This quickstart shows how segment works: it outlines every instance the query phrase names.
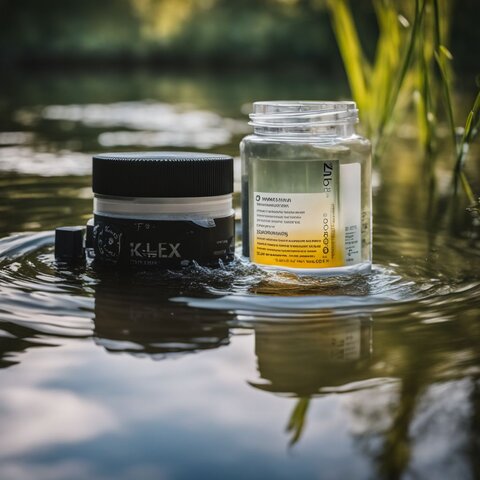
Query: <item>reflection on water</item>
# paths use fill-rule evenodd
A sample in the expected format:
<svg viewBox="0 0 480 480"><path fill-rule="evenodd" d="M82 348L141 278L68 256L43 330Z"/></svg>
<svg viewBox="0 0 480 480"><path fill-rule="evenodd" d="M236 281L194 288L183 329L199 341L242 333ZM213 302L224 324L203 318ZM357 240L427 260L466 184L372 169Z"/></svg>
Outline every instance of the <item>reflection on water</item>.
<svg viewBox="0 0 480 480"><path fill-rule="evenodd" d="M57 124L59 129L70 130L78 128L78 125L97 131L101 129L97 139L100 148L117 149L127 147L157 148L166 145L172 148L209 149L230 143L235 138L250 132L245 121L225 118L211 111L197 110L190 105L175 105L152 101L135 101L107 104L90 104L52 105L42 108L23 108L13 113L18 125L29 127L47 122ZM66 148L50 151L37 150L35 146L38 141L31 132L0 132L0 159L0 170L5 171L46 176L89 175L91 171L91 155L74 151Z"/></svg>
<svg viewBox="0 0 480 480"><path fill-rule="evenodd" d="M9 367L18 364L18 354L36 346L45 347L52 344L48 342L40 341L35 339L37 331L33 330L17 325L11 325L2 323L2 327L0 330L0 369Z"/></svg>
<svg viewBox="0 0 480 480"><path fill-rule="evenodd" d="M85 454L82 445L102 446L104 435L121 438L126 428L130 433L129 442L136 442L149 433L143 419L127 413L146 394L142 404L156 428L172 432L162 445L177 434L181 445L186 439L181 420L186 416L190 425L189 442L205 442L210 448L202 454L207 478L218 467L217 434L229 435L229 446L243 458L271 458L260 449L254 454L247 446L232 440L245 434L258 435L266 442L288 444L301 453L305 468L292 459L275 456L270 459L275 478L286 478L301 471L308 477L317 464L319 444L327 455L335 455L328 447L334 439L338 458L348 455L356 460L348 467L331 466L343 476L363 472L360 477L400 478L420 472L455 478L459 471L473 471L477 466L479 362L480 327L475 303L455 317L458 307L444 308L445 301L459 297L469 306L469 288L442 294L437 290L428 309L422 307L423 298L407 297L403 310L377 300L370 286L364 296L353 295L350 299L371 298L373 303L355 314L356 304L340 307L319 300L344 302L352 279L326 296L275 297L275 308L267 309L269 296L255 294L258 284L268 287L268 274L240 261L222 269L195 267L185 271L160 274L141 274L130 278L93 271L88 267L73 272L54 265L51 234L18 235L2 241L0 282L4 300L0 313L2 329L1 364L13 373L5 377L7 387L0 399L9 436L16 425L18 439L2 454L10 465L17 452L37 452L41 444L49 446L40 461L48 466L50 452L58 451L60 443L73 445L60 454L71 460ZM35 419L42 412L50 424L70 423L72 435L54 434ZM155 465L176 465L176 461L145 459L135 450L133 457L138 469L153 461ZM47 378L30 377L33 362L41 364ZM107 459L100 455L87 470L92 476ZM49 405L61 402L65 409L54 418ZM387 277L393 273L385 268L374 273L372 283L378 286L375 274ZM112 395L121 401L112 413L104 407L114 401ZM194 468L198 459L188 455L181 460ZM300 277L297 287L302 288L316 280ZM55 348L61 352L60 371L55 360ZM272 276L272 285L279 285L282 276ZM214 302L224 302L222 308L210 309ZM179 295L187 295L188 303L178 301ZM40 432L38 437L30 438L33 428ZM108 358L98 351L118 354ZM15 373L15 368L21 369L23 381ZM77 411L81 424L70 415ZM293 286L294 278L289 275L286 281ZM147 406L156 398L156 409ZM205 406L211 401L219 410Z"/></svg>
<svg viewBox="0 0 480 480"><path fill-rule="evenodd" d="M244 128L243 105L253 98L339 98L344 94L303 73L293 79L276 75L213 78L197 75L140 74L75 77L76 92L67 76L39 76L34 84L24 80L0 92L0 425L0 478L4 479L311 478L436 478L475 478L480 476L480 256L478 228L470 222L461 205L452 205L441 167L437 187L432 189L408 141L399 141L377 173L379 180L374 196L374 267L372 275L329 279L265 271L238 257L232 264L212 269L196 266L184 270L127 277L93 270L89 264L71 270L53 261L53 227L85 223L91 215L90 152L113 148L206 148L235 155Z"/></svg>
<svg viewBox="0 0 480 480"><path fill-rule="evenodd" d="M52 176L73 175L88 175L91 171L91 156L81 153L65 150L57 152L39 152L30 146L26 145L20 146L9 146L0 149L0 167L2 171L36 175L48 177Z"/></svg>
<svg viewBox="0 0 480 480"><path fill-rule="evenodd" d="M306 423L308 407L313 396L321 394L324 390L329 393L337 386L342 386L368 378L368 370L361 366L370 359L372 351L371 317L322 319L304 324L293 318L282 324L261 323L260 316L255 327L255 351L259 373L262 382L252 381L248 382L254 387L269 392L288 394L298 399L287 426L287 431L291 432L291 445L299 441Z"/></svg>
<svg viewBox="0 0 480 480"><path fill-rule="evenodd" d="M105 131L99 134L98 139L100 146L109 148L133 146L155 147L159 145L168 145L172 147L185 147L205 149L230 143L233 135L246 134L249 130L244 121L225 118L211 111L199 110L190 105L174 105L153 101L133 101L108 104L93 104L49 105L40 111L23 109L13 114L19 123L29 125L44 120L54 121L74 125L78 123L91 128L112 129L126 128L130 130Z"/></svg>
<svg viewBox="0 0 480 480"><path fill-rule="evenodd" d="M308 397L321 393L325 387L329 392L333 387L348 384L361 378L361 360L368 361L372 352L372 332L371 320L368 316L364 318L335 318L308 323L300 323L291 318L288 324L259 324L255 326L255 353L257 357L259 374L263 382L250 382L252 386L266 391L289 394L300 397ZM364 378L368 378L367 371Z"/></svg>
<svg viewBox="0 0 480 480"><path fill-rule="evenodd" d="M163 285L153 285L124 281L102 279L95 287L95 319L94 336L95 342L110 351L127 352L137 356L148 356L156 360L176 355L224 346L229 344L229 330L226 316L222 315L219 319L206 317L203 312L185 308L179 308L172 311L171 305L168 301L171 291Z"/></svg>

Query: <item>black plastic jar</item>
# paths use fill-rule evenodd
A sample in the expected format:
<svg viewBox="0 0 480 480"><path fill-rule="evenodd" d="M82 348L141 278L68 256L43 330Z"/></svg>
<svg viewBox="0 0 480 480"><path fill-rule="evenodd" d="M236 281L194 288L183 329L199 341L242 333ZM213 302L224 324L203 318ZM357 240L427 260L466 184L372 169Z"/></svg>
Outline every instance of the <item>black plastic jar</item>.
<svg viewBox="0 0 480 480"><path fill-rule="evenodd" d="M223 155L183 152L145 152L141 153L110 153L93 156L93 177L94 207L93 245L95 253L95 264L137 269L168 268L184 266L194 261L201 265L213 265L234 259L234 211L232 207L233 179L233 158Z"/></svg>

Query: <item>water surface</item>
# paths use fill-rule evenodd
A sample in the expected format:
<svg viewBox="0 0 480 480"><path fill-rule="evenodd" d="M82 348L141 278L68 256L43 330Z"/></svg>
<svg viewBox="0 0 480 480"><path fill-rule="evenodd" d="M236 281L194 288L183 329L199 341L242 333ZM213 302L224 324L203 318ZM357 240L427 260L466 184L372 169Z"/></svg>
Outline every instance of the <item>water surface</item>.
<svg viewBox="0 0 480 480"><path fill-rule="evenodd" d="M325 479L416 478L479 478L480 472L480 242L477 229L460 201L451 200L446 159L440 159L435 180L427 175L410 136L398 138L374 176L374 269L370 276L324 279L267 273L239 258L232 264L214 269L193 266L184 271L126 276L94 272L89 264L72 269L55 263L53 256L53 230L56 226L84 224L91 215L90 160L92 152L128 149L187 149L238 154L237 144L245 132L245 105L252 99L287 98L335 99L345 97L347 87L315 73L227 74L219 76L149 72L93 74L78 73L6 78L0 97L0 434L0 478L4 479L313 478Z"/></svg>

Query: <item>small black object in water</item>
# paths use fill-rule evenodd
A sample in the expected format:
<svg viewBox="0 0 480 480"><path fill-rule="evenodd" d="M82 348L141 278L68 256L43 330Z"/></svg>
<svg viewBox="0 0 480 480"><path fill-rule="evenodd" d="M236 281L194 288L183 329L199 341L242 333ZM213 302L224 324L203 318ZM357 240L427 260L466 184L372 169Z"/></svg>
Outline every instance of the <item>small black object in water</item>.
<svg viewBox="0 0 480 480"><path fill-rule="evenodd" d="M85 232L85 227L79 226L75 226L71 227L60 227L55 229L55 258L60 261L72 263L77 263L83 261L85 256L85 248L84 244Z"/></svg>

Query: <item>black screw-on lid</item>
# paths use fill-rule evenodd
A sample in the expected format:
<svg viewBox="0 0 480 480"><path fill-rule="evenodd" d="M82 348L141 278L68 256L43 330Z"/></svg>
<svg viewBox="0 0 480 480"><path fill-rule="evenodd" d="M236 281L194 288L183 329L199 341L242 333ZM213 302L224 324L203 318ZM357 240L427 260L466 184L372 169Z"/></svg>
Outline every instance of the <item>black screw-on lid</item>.
<svg viewBox="0 0 480 480"><path fill-rule="evenodd" d="M110 153L95 155L93 159L93 174L92 185L94 193L106 195L134 197L199 197L224 195L233 192L233 158L225 155L185 152L129 152L127 153Z"/></svg>

